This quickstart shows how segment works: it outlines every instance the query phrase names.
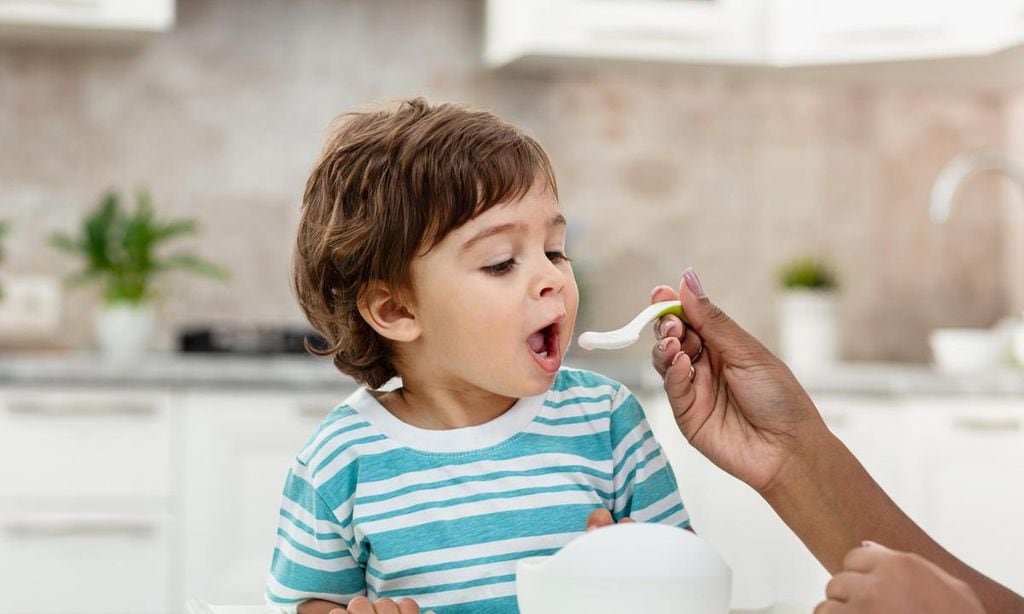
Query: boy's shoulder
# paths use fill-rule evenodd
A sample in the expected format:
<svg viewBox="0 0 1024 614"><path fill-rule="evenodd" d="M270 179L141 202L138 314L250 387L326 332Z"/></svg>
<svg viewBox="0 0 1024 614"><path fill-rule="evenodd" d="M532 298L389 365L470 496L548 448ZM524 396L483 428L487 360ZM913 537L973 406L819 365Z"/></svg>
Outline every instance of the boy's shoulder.
<svg viewBox="0 0 1024 614"><path fill-rule="evenodd" d="M638 399L625 385L607 376L587 370L562 367L549 393L548 402L554 406L562 406L578 402L591 404L595 401L601 401L608 404L612 421L616 423L635 423L643 420L643 411Z"/></svg>
<svg viewBox="0 0 1024 614"><path fill-rule="evenodd" d="M340 455L346 456L357 455L362 447L378 441L384 438L357 409L367 392L360 388L329 412L306 441L296 456L298 462L309 467L311 472L315 472Z"/></svg>
<svg viewBox="0 0 1024 614"><path fill-rule="evenodd" d="M621 383L604 375L588 370L568 367L563 367L559 371L550 390L555 394L577 389L601 389L609 392L614 396L620 393L628 393L628 389Z"/></svg>

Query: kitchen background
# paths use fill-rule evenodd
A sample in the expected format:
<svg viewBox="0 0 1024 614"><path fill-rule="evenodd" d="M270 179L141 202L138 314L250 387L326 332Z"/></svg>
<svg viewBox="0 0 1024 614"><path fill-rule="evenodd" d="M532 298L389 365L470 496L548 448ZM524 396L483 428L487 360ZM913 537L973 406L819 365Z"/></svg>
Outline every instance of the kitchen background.
<svg viewBox="0 0 1024 614"><path fill-rule="evenodd" d="M88 3L22 0L0 9L0 219L7 227L2 244L0 353L0 442L26 429L0 456L0 578L76 551L79 564L122 551L140 588L116 608L98 591L93 602L56 593L39 605L30 583L0 583L0 612L179 611L185 597L202 596L216 602L258 603L268 541L245 541L271 531L282 469L321 414L350 386L322 363L293 359L174 358L183 331L200 326L301 329L304 323L289 289L289 263L303 185L332 119L346 111L413 96L458 101L492 110L540 139L553 159L586 302L578 330L615 328L644 305L654 284L677 284L682 269L694 265L715 302L773 348L780 348L779 268L806 254L829 265L838 283L839 365L806 381L846 435L887 487L934 532L964 524L926 514L942 501L962 503L967 491L931 492L920 483L968 483L979 517L959 551L1019 590L1024 589L1019 556L984 529L999 521L1019 527L1024 498L996 486L1024 475L1024 375L1009 359L1012 327L1024 308L1024 207L1017 187L995 172L972 177L958 192L949 222L939 225L929 218L930 191L944 164L965 151L992 147L1024 157L1023 3L1004 0L977 7L951 0L945 12L919 2L832 3L832 17L810 0L647 0L553 0L546 3L470 0L150 0L136 5L157 15L144 24L89 26ZM176 272L160 279L153 347L147 360L113 363L98 359L93 320L101 302L95 285L59 286L82 262L48 245L53 232L72 233L111 187L133 204L136 189L148 189L159 218L196 220L200 232L176 243L231 272L226 282ZM784 528L765 511L747 535L727 521L702 520L738 575L737 603L751 608L784 598L807 603L824 579ZM979 373L936 371L930 341L936 328L987 328L1007 331L998 360ZM120 482L68 477L59 462L31 478L33 443L67 442L69 459L100 474L121 455L158 455ZM707 500L758 506L712 469L700 465L692 481L695 514ZM641 343L604 362L605 370L633 384L657 405L657 389L642 370L649 344ZM805 573L790 591L766 562L784 549ZM963 450L963 463L926 470L922 453ZM232 527L218 517L235 504L262 511ZM626 4L628 18L616 33L598 18ZM118 442L91 449L81 431L119 434ZM646 19L665 11L691 11L694 23ZM673 442L676 469L700 460ZM142 406L145 422L110 427ZM109 582L110 574L99 572L75 591ZM786 16L803 15L802 29L780 27ZM66 518L70 502L81 502L87 516ZM970 357L977 347L965 344L953 353ZM252 420L239 440L233 423ZM267 418L287 406L295 417ZM145 472L163 476L143 488Z"/></svg>
<svg viewBox="0 0 1024 614"><path fill-rule="evenodd" d="M843 351L849 359L927 361L927 332L938 326L987 326L1024 305L1024 265L1006 257L1008 244L1024 242L1024 224L1009 224L1000 204L1020 198L1002 193L999 178L980 177L964 190L949 224L938 227L927 216L928 191L943 164L965 149L989 145L1024 151L1024 97L1009 92L965 89L954 82L922 87L707 68L594 64L538 70L487 67L481 57L485 3L469 0L388 2L181 0L173 28L136 46L34 45L0 52L0 121L5 145L0 152L0 204L10 227L4 271L63 275L76 270L78 262L44 245L49 233L72 230L105 189L149 189L161 214L197 219L202 229L200 253L233 272L228 284L198 282L188 276L169 279L159 321L164 346L170 346L177 326L199 322L301 323L288 283L291 242L304 181L333 118L345 111L408 96L461 101L492 110L534 134L549 149L558 172L562 201L576 230L571 248L591 290L587 323L610 325L630 315L657 283L677 284L683 267L695 266L719 304L766 341L774 338L776 270L792 256L807 252L831 261L842 281ZM68 292L57 340L65 346L80 348L91 343L90 293Z"/></svg>

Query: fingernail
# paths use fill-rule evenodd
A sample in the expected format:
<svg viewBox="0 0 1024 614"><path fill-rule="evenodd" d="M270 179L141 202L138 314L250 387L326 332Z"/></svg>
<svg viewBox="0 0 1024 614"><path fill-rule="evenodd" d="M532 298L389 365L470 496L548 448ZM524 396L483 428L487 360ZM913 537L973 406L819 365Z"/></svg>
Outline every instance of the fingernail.
<svg viewBox="0 0 1024 614"><path fill-rule="evenodd" d="M664 338L659 342L658 347L660 351L664 351L666 348L668 344L669 339L668 338Z"/></svg>
<svg viewBox="0 0 1024 614"><path fill-rule="evenodd" d="M653 300L654 296L655 295L659 288L659 287L656 286L656 287L652 289L650 295L650 299Z"/></svg>
<svg viewBox="0 0 1024 614"><path fill-rule="evenodd" d="M659 326L659 336L665 337L669 331L672 322L666 320L662 322Z"/></svg>
<svg viewBox="0 0 1024 614"><path fill-rule="evenodd" d="M862 541L862 546L867 547L876 547L879 545L875 542L867 540Z"/></svg>
<svg viewBox="0 0 1024 614"><path fill-rule="evenodd" d="M706 297L698 276L692 268L687 268L683 275L685 283L692 293L699 298Z"/></svg>
<svg viewBox="0 0 1024 614"><path fill-rule="evenodd" d="M674 357L671 363L673 367L676 363L684 353L684 352L679 351Z"/></svg>

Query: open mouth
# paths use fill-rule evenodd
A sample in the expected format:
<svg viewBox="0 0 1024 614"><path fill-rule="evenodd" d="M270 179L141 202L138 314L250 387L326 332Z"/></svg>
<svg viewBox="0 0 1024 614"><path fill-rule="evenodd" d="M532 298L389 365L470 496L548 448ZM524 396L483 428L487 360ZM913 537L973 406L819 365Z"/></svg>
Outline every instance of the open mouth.
<svg viewBox="0 0 1024 614"><path fill-rule="evenodd" d="M528 339L528 344L534 358L543 369L548 372L556 372L560 365L560 353L559 334L562 317L530 335Z"/></svg>

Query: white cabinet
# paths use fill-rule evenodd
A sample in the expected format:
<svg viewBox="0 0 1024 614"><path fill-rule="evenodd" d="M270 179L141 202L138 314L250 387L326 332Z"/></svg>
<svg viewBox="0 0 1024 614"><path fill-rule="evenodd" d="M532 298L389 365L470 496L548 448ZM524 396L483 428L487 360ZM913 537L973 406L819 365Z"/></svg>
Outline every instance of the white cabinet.
<svg viewBox="0 0 1024 614"><path fill-rule="evenodd" d="M940 543L969 564L1019 592L1024 592L1024 535L1020 530L1024 506L1024 399L957 395L943 398L818 394L813 398L827 424L901 508ZM697 532L719 552L733 570L733 607L758 608L782 601L809 607L821 600L829 574L754 491L711 464L678 434L667 401L652 394L644 403L653 429L673 466Z"/></svg>
<svg viewBox="0 0 1024 614"><path fill-rule="evenodd" d="M0 496L13 498L54 496L67 497L168 497L171 487L171 417L167 395L84 389L50 392L34 389L10 390L0 397L0 432L8 435L0 449Z"/></svg>
<svg viewBox="0 0 1024 614"><path fill-rule="evenodd" d="M276 538L278 514L285 477L293 459L324 417L347 397L348 391L342 390L335 394L303 394L223 392L195 392L183 396L181 407L188 418L183 459L186 463L185 498L186 594L201 597L213 603L258 604L264 601L263 591Z"/></svg>
<svg viewBox="0 0 1024 614"><path fill-rule="evenodd" d="M969 0L904 0L897 2L882 0L864 0L854 3L834 3L811 0L772 0L769 64L781 65L833 64L927 59L988 54L1021 42L1024 23L1019 0L991 0L982 6Z"/></svg>
<svg viewBox="0 0 1024 614"><path fill-rule="evenodd" d="M0 588L0 614L35 612L51 614L151 614L180 612L180 593L171 586L173 530L167 512L143 512L128 514L111 506L101 511L84 511L78 502L69 502L63 505L39 505L0 509Z"/></svg>
<svg viewBox="0 0 1024 614"><path fill-rule="evenodd" d="M174 23L174 0L0 0L0 40L12 38L28 38L77 37L125 35L131 36L168 30Z"/></svg>
<svg viewBox="0 0 1024 614"><path fill-rule="evenodd" d="M740 65L763 68L801 68L861 64L856 70L829 71L861 78L878 78L913 82L982 85L1005 88L1021 83L1019 66L1024 53L1024 0L992 0L980 3L969 0L922 0L839 2L805 0L488 0L484 56L488 65L535 64L579 59L665 61L696 65ZM933 59L951 60L937 66Z"/></svg>
<svg viewBox="0 0 1024 614"><path fill-rule="evenodd" d="M762 19L762 4L747 0L487 0L485 59L490 66L501 66L521 59L550 57L575 58L633 59L725 63L753 63L762 58L764 53L758 27Z"/></svg>
<svg viewBox="0 0 1024 614"><path fill-rule="evenodd" d="M172 445L177 427L167 394L156 392L125 392L112 389L44 390L36 388L9 388L0 390L0 579L0 614L31 612L68 613L165 613L179 610L183 595L174 582L174 545L178 537L173 517L175 475L172 468Z"/></svg>
<svg viewBox="0 0 1024 614"><path fill-rule="evenodd" d="M214 603L260 604L274 543L283 481L292 459L325 416L348 396L352 385L344 382L335 389L296 393L285 387L256 390L195 388L173 391L159 388L132 390L92 387L54 391L35 387L0 387L0 614L33 611L61 614L180 612L186 597L200 597ZM938 541L972 565L1018 591L1024 591L1024 533L1018 530L1024 509L1024 400L1018 397L948 396L940 398L818 394L813 397L827 423L894 499ZM755 609L781 601L810 607L820 600L828 574L755 491L711 464L681 437L663 393L654 390L641 398L653 429L673 467L696 530L720 553L733 570L733 607Z"/></svg>
<svg viewBox="0 0 1024 614"><path fill-rule="evenodd" d="M830 429L851 451L875 480L904 511L913 516L917 505L915 501L915 478L911 475L916 462L914 451L922 434L916 427L905 400L890 396L844 395L815 395L814 400L822 417Z"/></svg>
<svg viewBox="0 0 1024 614"><path fill-rule="evenodd" d="M283 481L294 457L325 416L348 396L352 385L342 384L335 391L294 393L275 388L256 391L143 389L136 391L84 387L51 391L37 387L0 387L0 579L0 614L39 612L58 614L163 614L181 611L187 597L199 597L214 603L260 604L273 550Z"/></svg>
<svg viewBox="0 0 1024 614"><path fill-rule="evenodd" d="M918 401L921 427L929 432L928 445L919 450L928 471L921 471L922 526L944 546L967 563L1019 593L1024 594L1024 533L1021 529L1024 516L1024 400L976 397L964 399L938 399Z"/></svg>

